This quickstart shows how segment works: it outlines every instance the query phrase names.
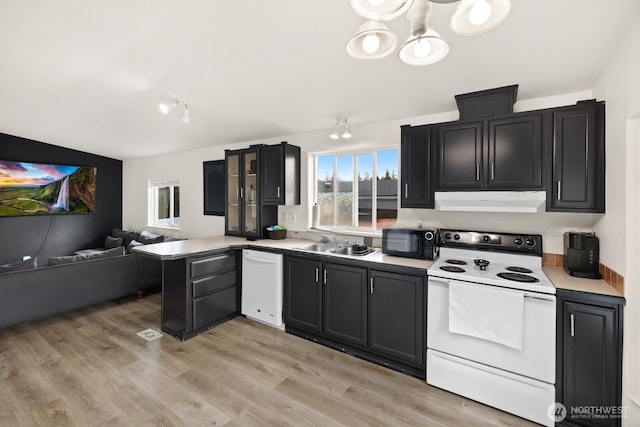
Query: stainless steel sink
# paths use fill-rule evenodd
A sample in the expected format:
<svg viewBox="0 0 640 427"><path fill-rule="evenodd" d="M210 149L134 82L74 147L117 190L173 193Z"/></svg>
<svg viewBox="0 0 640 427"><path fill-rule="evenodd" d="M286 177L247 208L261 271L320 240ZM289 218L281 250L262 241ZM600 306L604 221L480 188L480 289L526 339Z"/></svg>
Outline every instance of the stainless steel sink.
<svg viewBox="0 0 640 427"><path fill-rule="evenodd" d="M353 253L350 247L344 246L340 246L336 247L334 243L313 243L301 246L300 246L293 249L312 252L323 253L329 253L341 255L361 256L365 256L371 253L375 252L375 249L370 248L366 251L362 253Z"/></svg>
<svg viewBox="0 0 640 427"><path fill-rule="evenodd" d="M333 249L335 249L335 245L331 244L313 243L301 246L294 248L294 249L306 251L317 252L327 252Z"/></svg>

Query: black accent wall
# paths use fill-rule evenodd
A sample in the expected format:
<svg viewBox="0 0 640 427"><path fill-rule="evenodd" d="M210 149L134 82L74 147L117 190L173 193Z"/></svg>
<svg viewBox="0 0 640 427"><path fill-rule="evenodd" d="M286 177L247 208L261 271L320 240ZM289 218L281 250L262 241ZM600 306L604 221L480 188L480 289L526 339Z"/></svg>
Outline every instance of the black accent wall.
<svg viewBox="0 0 640 427"><path fill-rule="evenodd" d="M103 246L105 237L115 227L121 228L122 220L122 161L14 136L0 133L0 160L5 160L85 166L97 166L96 201L95 212L87 214L4 217L0 217L0 263L15 261L26 255L37 256L39 266L46 266L48 257L74 254L76 250Z"/></svg>

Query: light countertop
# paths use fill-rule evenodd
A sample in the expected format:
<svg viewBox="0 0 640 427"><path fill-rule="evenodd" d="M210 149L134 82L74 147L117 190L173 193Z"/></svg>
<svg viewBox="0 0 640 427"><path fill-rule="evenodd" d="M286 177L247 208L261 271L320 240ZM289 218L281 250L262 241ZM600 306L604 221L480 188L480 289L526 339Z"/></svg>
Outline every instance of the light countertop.
<svg viewBox="0 0 640 427"><path fill-rule="evenodd" d="M432 265L434 261L398 257L384 254L379 250L374 253L362 257L301 250L296 248L315 242L309 240L289 238L278 240L269 239L250 241L242 237L224 236L215 236L206 238L192 239L139 246L134 248L135 252L163 260L176 260L200 254L228 249L253 248L262 248L294 251L302 254L319 255L356 260L367 262L408 267L426 270ZM614 288L602 280L580 278L568 275L562 268L546 266L542 269L556 288L593 293L618 297L623 296Z"/></svg>
<svg viewBox="0 0 640 427"><path fill-rule="evenodd" d="M368 262L401 266L426 270L432 265L433 261L399 257L383 254L378 250L374 253L364 256L357 256L334 254L324 252L304 251L296 248L315 242L309 240L288 238L280 240L269 239L250 241L241 237L223 236L175 241L134 247L133 251L145 255L163 260L176 260L200 254L228 249L253 248L288 250L297 252L301 254L320 255Z"/></svg>
<svg viewBox="0 0 640 427"><path fill-rule="evenodd" d="M591 279L575 277L568 274L560 267L554 267L546 266L542 268L544 272L554 285L556 288L576 291L587 292L618 297L623 297L623 295L602 279Z"/></svg>

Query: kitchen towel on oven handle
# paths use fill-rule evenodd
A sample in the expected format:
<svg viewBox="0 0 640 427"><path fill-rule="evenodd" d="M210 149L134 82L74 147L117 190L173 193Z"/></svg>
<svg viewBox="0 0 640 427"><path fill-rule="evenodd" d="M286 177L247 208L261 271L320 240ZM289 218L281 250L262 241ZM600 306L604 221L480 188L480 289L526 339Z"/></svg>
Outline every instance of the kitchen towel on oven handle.
<svg viewBox="0 0 640 427"><path fill-rule="evenodd" d="M449 332L470 336L498 343L518 350L522 349L524 299L524 291L506 289L483 285L477 285L453 281L449 281Z"/></svg>

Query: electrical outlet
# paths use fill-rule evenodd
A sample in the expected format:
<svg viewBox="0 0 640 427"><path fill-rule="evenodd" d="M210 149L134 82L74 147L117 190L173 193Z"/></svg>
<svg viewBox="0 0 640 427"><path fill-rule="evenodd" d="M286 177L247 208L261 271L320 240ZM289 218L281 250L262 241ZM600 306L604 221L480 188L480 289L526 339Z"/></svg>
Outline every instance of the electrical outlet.
<svg viewBox="0 0 640 427"><path fill-rule="evenodd" d="M296 216L294 212L288 212L287 215L286 220L288 224L295 224L296 222Z"/></svg>

